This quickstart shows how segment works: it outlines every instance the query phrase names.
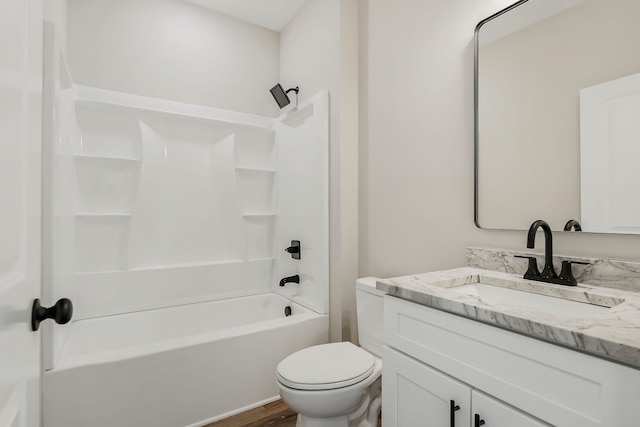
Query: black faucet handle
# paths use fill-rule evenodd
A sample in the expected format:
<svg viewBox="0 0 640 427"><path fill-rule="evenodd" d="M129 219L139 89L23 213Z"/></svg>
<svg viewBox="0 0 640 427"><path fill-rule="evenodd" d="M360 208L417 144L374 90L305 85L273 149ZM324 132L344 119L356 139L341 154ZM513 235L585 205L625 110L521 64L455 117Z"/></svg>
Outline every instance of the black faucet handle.
<svg viewBox="0 0 640 427"><path fill-rule="evenodd" d="M558 279L565 283L562 284L573 286L577 285L577 281L573 275L571 267L572 261L562 260L562 266L561 271L558 277Z"/></svg>
<svg viewBox="0 0 640 427"><path fill-rule="evenodd" d="M525 279L529 279L533 278L540 277L541 273L538 269L537 262L537 258L534 256L513 255L518 258L528 259L528 268L524 276Z"/></svg>
<svg viewBox="0 0 640 427"><path fill-rule="evenodd" d="M562 267L561 272L558 278L566 284L572 286L577 285L577 281L573 275L571 265L574 264L588 265L591 263L586 262L563 260L562 263Z"/></svg>
<svg viewBox="0 0 640 427"><path fill-rule="evenodd" d="M562 262L565 263L573 264L586 265L590 265L590 263L588 262L576 261L566 260Z"/></svg>
<svg viewBox="0 0 640 427"><path fill-rule="evenodd" d="M301 260L301 248L300 241L298 240L291 240L291 246L287 247L285 250L285 252L289 253L293 259Z"/></svg>

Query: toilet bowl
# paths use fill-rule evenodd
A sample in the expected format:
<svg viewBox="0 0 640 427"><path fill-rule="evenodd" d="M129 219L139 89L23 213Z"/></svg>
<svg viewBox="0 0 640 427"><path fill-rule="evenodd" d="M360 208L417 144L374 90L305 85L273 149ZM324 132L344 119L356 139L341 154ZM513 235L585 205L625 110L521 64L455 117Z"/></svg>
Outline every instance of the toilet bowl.
<svg viewBox="0 0 640 427"><path fill-rule="evenodd" d="M381 383L382 361L380 357L382 344L382 297L384 293L375 289L375 278L358 279L357 285L358 329L362 348L348 342L332 343L310 347L294 353L281 361L277 368L277 383L282 400L292 409L298 413L297 427L376 427L381 406Z"/></svg>

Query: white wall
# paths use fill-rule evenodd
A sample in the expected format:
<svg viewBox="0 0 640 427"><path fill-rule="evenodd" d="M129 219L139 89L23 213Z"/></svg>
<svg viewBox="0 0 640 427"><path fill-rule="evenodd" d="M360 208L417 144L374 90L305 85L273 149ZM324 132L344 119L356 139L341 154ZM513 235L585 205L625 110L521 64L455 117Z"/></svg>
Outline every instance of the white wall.
<svg viewBox="0 0 640 427"><path fill-rule="evenodd" d="M281 33L280 56L281 84L286 88L300 86L300 100L310 97L321 90L328 90L330 95L330 294L330 339L334 341L343 339L350 340L355 323L355 281L357 277L358 254L357 239L357 121L357 3L353 0L309 0Z"/></svg>
<svg viewBox="0 0 640 427"><path fill-rule="evenodd" d="M225 16L186 2L175 0L69 0L68 33L68 59L74 83L156 98L274 117L278 110L268 90L279 80L279 33Z"/></svg>
<svg viewBox="0 0 640 427"><path fill-rule="evenodd" d="M511 4L513 0L458 0L454 1L418 0L360 0L360 22L366 28L361 32L360 95L361 104L360 199L360 275L376 275L388 277L459 266L465 263L464 250L466 246L477 245L525 249L526 232L479 230L473 224L473 36L475 25L482 19ZM640 260L640 236L555 233L554 253ZM543 242L540 238L536 247L541 251Z"/></svg>

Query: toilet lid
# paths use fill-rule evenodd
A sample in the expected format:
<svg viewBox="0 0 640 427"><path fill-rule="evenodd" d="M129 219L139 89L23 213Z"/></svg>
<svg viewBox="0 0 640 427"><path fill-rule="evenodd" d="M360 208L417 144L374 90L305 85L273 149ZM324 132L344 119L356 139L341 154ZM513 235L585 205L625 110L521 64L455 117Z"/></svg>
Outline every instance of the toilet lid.
<svg viewBox="0 0 640 427"><path fill-rule="evenodd" d="M277 368L278 380L287 387L303 390L327 390L345 387L359 382L370 376L374 369L375 359L371 354L349 342L341 342L314 346L299 351L289 356L280 362Z"/></svg>

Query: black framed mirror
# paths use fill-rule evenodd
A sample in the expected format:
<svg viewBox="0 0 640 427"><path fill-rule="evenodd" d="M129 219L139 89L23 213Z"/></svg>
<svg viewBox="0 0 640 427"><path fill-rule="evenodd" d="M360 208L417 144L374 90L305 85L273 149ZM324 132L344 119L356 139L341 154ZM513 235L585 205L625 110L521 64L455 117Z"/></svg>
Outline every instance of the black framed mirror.
<svg viewBox="0 0 640 427"><path fill-rule="evenodd" d="M640 91L640 50L635 47L640 37L640 1L630 0L522 0L480 22L475 29L475 222L479 228L525 230L535 219L545 218L555 230L562 230L568 221L576 220L585 232L640 234L640 167Z"/></svg>

